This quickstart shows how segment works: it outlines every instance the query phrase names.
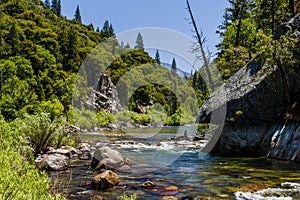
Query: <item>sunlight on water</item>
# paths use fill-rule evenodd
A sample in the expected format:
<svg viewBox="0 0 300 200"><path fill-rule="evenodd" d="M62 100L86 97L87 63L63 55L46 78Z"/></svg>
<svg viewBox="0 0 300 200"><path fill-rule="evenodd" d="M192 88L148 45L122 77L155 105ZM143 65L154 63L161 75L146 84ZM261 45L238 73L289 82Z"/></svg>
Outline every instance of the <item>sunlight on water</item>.
<svg viewBox="0 0 300 200"><path fill-rule="evenodd" d="M164 133L158 134L154 137L146 137L147 131L151 133L151 130L143 130L143 133L136 132L131 134L125 134L117 132L104 135L100 133L88 134L82 135L83 141L89 144L92 151L103 146L108 146L119 151L124 157L129 159L134 162L130 171L123 171L117 172L121 177L120 184L117 186L104 192L92 190L89 184L92 179L98 172L93 172L89 167L91 160L84 161L72 160L70 169L65 172L52 172L50 175L56 184L56 189L65 193L69 199L89 199L96 195L100 195L106 199L116 199L118 195L122 195L125 191L128 194L137 193L138 199L156 199L165 195L145 189L138 186L146 181L150 180L158 185L158 187L171 186L175 186L179 188L179 192L172 195L184 199L203 199L207 198L216 199L272 199L276 200L283 199L300 199L299 191L300 187L290 188L283 184L289 182L293 184L299 183L299 173L300 165L293 163L274 160L269 160L263 157L259 158L218 157L205 154L200 151L206 141L197 142L181 140L175 141L172 137L177 136L177 129L173 130L169 127ZM140 133L140 137L135 136Z"/></svg>

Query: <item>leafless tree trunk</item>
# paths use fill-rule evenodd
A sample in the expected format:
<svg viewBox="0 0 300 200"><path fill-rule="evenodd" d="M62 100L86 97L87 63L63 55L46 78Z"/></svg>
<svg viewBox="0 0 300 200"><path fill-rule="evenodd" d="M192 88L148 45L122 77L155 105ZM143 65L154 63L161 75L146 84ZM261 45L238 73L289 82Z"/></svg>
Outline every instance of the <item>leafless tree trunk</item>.
<svg viewBox="0 0 300 200"><path fill-rule="evenodd" d="M243 11L245 4L243 1L240 8L239 17L238 15L239 20L238 22L236 35L235 44L235 45L233 46L238 47L239 43L239 40L241 28L243 13Z"/></svg>
<svg viewBox="0 0 300 200"><path fill-rule="evenodd" d="M202 37L203 34L200 34L199 30L198 29L195 21L194 18L190 5L188 0L186 0L188 10L191 18L192 24L194 28L196 34L197 42L198 42L202 57L207 74L208 77L209 87L212 90L210 91L214 91L214 87L213 83L212 78L209 67L208 59L206 55L206 53L204 49L203 42L204 41Z"/></svg>

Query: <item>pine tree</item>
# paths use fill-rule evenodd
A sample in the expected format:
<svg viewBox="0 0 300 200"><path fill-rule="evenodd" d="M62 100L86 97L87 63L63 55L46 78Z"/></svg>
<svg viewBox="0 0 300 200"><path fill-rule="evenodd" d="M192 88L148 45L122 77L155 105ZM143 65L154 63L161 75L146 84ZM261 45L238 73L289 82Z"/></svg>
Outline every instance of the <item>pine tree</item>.
<svg viewBox="0 0 300 200"><path fill-rule="evenodd" d="M17 55L20 51L20 44L21 44L19 32L18 32L16 23L14 23L10 29L10 30L7 37L7 42L11 47L12 55Z"/></svg>
<svg viewBox="0 0 300 200"><path fill-rule="evenodd" d="M61 16L61 0L52 0L51 5L51 9L57 16Z"/></svg>
<svg viewBox="0 0 300 200"><path fill-rule="evenodd" d="M109 33L110 37L111 37L115 36L114 29L111 23L110 24L109 29Z"/></svg>
<svg viewBox="0 0 300 200"><path fill-rule="evenodd" d="M275 35L275 29L276 31L278 25L282 24L284 22L288 21L290 16L292 15L290 7L290 3L285 0L257 0L256 3L257 6L254 12L255 20L257 24L257 28L263 30L267 35L271 35L271 34Z"/></svg>
<svg viewBox="0 0 300 200"><path fill-rule="evenodd" d="M50 0L45 0L44 3L44 7L48 9L50 9Z"/></svg>
<svg viewBox="0 0 300 200"><path fill-rule="evenodd" d="M97 26L96 32L100 32L99 26L98 28Z"/></svg>
<svg viewBox="0 0 300 200"><path fill-rule="evenodd" d="M177 66L175 58L173 58L171 67L171 71L174 73L178 72L177 71Z"/></svg>
<svg viewBox="0 0 300 200"><path fill-rule="evenodd" d="M115 36L114 30L112 24L108 22L110 21L106 20L105 21L103 27L101 30L101 33L102 37L107 38Z"/></svg>
<svg viewBox="0 0 300 200"><path fill-rule="evenodd" d="M144 45L142 36L140 32L139 32L137 36L136 43L136 44L135 48L140 49L144 49Z"/></svg>
<svg viewBox="0 0 300 200"><path fill-rule="evenodd" d="M157 50L156 49L155 60L158 64L161 64L159 51Z"/></svg>
<svg viewBox="0 0 300 200"><path fill-rule="evenodd" d="M127 49L125 48L130 49L131 48L129 43L127 43L124 48Z"/></svg>
<svg viewBox="0 0 300 200"><path fill-rule="evenodd" d="M123 48L125 47L124 41L121 41L120 45L122 49Z"/></svg>
<svg viewBox="0 0 300 200"><path fill-rule="evenodd" d="M79 5L77 5L74 16L74 20L81 23L82 21L81 22L81 17Z"/></svg>
<svg viewBox="0 0 300 200"><path fill-rule="evenodd" d="M249 18L252 12L255 7L255 1L253 0L228 0L228 1L230 5L227 9L226 7L225 13L223 16L224 21L218 27L219 30L217 32L222 38L225 32L227 27L231 25L234 21L241 19Z"/></svg>
<svg viewBox="0 0 300 200"><path fill-rule="evenodd" d="M76 57L77 53L77 34L76 30L72 27L71 27L68 34L68 41L69 39L68 46L68 58L70 59L74 59Z"/></svg>

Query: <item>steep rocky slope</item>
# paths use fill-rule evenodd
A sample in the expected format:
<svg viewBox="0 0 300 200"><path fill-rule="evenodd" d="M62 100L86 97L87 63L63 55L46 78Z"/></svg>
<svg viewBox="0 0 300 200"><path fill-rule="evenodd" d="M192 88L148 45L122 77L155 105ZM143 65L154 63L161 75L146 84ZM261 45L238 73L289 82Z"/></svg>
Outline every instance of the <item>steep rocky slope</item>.
<svg viewBox="0 0 300 200"><path fill-rule="evenodd" d="M292 106L297 104L300 99L300 65L296 64L289 66L285 63L280 63L280 65L271 65L263 61L262 56L258 56L234 75L216 91L211 95L201 108L198 114L198 122L210 122L214 121L220 124L220 136L216 134L218 141L214 147L213 152L218 154L253 155L269 155L269 157L290 160L300 161L300 124L290 122L285 118ZM292 31L291 37L295 37L300 38L300 15L297 15L278 30L281 35L286 33ZM213 113L222 113L221 110L226 110L223 114L217 115Z"/></svg>

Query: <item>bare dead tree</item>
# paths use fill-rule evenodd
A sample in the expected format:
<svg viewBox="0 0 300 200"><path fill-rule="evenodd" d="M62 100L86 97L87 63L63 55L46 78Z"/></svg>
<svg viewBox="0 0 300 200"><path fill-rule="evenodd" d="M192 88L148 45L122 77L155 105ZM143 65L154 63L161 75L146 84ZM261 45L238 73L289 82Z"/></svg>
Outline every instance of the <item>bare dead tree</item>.
<svg viewBox="0 0 300 200"><path fill-rule="evenodd" d="M233 46L238 47L239 45L239 41L241 28L242 22L243 12L245 4L245 2L242 2L240 8L240 10L238 18L239 18L237 28L237 32L236 34L235 45Z"/></svg>
<svg viewBox="0 0 300 200"><path fill-rule="evenodd" d="M201 58L203 60L206 71L208 77L209 87L212 90L210 91L214 91L214 87L211 74L209 67L209 61L206 53L204 49L204 43L205 39L203 36L203 32L199 29L198 28L193 15L190 5L188 0L186 0L187 6L188 11L190 15L191 24L193 25L195 34L196 34L197 43L198 43L197 47L193 49L193 52L197 52L200 51L201 55L201 56L197 58Z"/></svg>

